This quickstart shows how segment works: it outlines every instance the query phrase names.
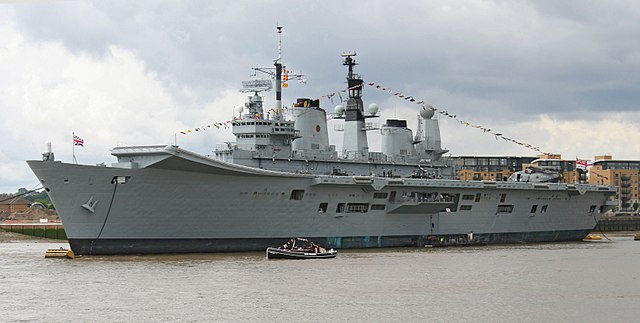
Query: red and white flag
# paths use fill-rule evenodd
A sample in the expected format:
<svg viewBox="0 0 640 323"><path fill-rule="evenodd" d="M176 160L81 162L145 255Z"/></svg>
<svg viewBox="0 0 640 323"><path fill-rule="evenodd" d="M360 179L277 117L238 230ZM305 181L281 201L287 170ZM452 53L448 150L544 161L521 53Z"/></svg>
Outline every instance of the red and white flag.
<svg viewBox="0 0 640 323"><path fill-rule="evenodd" d="M75 135L74 134L73 139L74 146L83 146L84 144L84 140L81 138Z"/></svg>
<svg viewBox="0 0 640 323"><path fill-rule="evenodd" d="M576 167L578 168L585 169L585 170L593 166L593 165L589 160L585 160L577 159L576 162Z"/></svg>

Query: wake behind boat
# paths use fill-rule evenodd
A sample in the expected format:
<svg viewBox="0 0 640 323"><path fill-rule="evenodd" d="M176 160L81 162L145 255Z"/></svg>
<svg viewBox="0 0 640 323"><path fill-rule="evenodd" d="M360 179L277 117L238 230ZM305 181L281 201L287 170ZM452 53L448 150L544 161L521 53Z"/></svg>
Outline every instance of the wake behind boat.
<svg viewBox="0 0 640 323"><path fill-rule="evenodd" d="M266 249L267 259L318 259L335 258L337 255L337 251L333 249L327 249L305 239L301 238L295 238L279 247L270 247Z"/></svg>

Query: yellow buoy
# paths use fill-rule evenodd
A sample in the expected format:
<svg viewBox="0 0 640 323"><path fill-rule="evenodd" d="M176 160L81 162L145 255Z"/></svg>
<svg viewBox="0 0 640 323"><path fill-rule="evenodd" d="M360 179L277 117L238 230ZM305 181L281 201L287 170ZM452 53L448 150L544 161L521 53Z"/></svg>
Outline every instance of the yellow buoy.
<svg viewBox="0 0 640 323"><path fill-rule="evenodd" d="M45 254L45 258L62 258L73 259L75 258L75 254L72 250L60 248L61 249L48 249Z"/></svg>
<svg viewBox="0 0 640 323"><path fill-rule="evenodd" d="M601 240L603 238L599 235L593 235L591 234L587 236L584 239L584 240L595 241Z"/></svg>

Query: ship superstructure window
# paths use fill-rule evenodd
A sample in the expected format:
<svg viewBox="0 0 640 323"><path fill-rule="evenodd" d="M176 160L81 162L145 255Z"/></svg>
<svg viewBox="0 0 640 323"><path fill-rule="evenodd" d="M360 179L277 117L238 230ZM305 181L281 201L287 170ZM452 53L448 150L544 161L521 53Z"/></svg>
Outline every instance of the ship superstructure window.
<svg viewBox="0 0 640 323"><path fill-rule="evenodd" d="M338 203L336 209L336 213L343 213L345 209L345 203Z"/></svg>
<svg viewBox="0 0 640 323"><path fill-rule="evenodd" d="M402 194L398 200L400 202L417 202L421 203L426 202L448 202L453 201L453 197L448 194L441 194L437 192L402 192ZM473 200L474 195L471 195Z"/></svg>
<svg viewBox="0 0 640 323"><path fill-rule="evenodd" d="M475 202L480 202L481 197L481 193L477 193L475 196Z"/></svg>
<svg viewBox="0 0 640 323"><path fill-rule="evenodd" d="M395 203L396 191L392 191L389 196L389 202L393 203L394 201Z"/></svg>
<svg viewBox="0 0 640 323"><path fill-rule="evenodd" d="M596 207L598 206L594 205L591 205L590 208L589 213L594 213L596 211Z"/></svg>
<svg viewBox="0 0 640 323"><path fill-rule="evenodd" d="M376 192L375 194L374 192L373 198L376 199L386 199L388 195L388 193L384 192Z"/></svg>
<svg viewBox="0 0 640 323"><path fill-rule="evenodd" d="M290 197L290 200L302 200L304 195L304 190L292 190Z"/></svg>
<svg viewBox="0 0 640 323"><path fill-rule="evenodd" d="M497 212L500 213L512 213L513 211L514 206L512 205L498 205Z"/></svg>
<svg viewBox="0 0 640 323"><path fill-rule="evenodd" d="M319 207L318 208L318 212L321 213L326 213L328 205L328 203L324 202L326 203L320 203Z"/></svg>
<svg viewBox="0 0 640 323"><path fill-rule="evenodd" d="M386 205L384 204L372 204L371 206L371 210L385 210Z"/></svg>
<svg viewBox="0 0 640 323"><path fill-rule="evenodd" d="M548 205L543 205L541 209L540 213L546 213Z"/></svg>
<svg viewBox="0 0 640 323"><path fill-rule="evenodd" d="M474 195L466 194L464 195L462 195L462 200L474 200L475 196L474 198Z"/></svg>
<svg viewBox="0 0 640 323"><path fill-rule="evenodd" d="M530 213L536 213L538 205L533 205L531 209Z"/></svg>
<svg viewBox="0 0 640 323"><path fill-rule="evenodd" d="M346 213L364 213L368 212L369 204L370 203L348 203Z"/></svg>
<svg viewBox="0 0 640 323"><path fill-rule="evenodd" d="M506 193L501 193L500 196L500 203L504 203L506 199Z"/></svg>
<svg viewBox="0 0 640 323"><path fill-rule="evenodd" d="M461 211L470 211L472 209L472 205L461 205L459 209Z"/></svg>

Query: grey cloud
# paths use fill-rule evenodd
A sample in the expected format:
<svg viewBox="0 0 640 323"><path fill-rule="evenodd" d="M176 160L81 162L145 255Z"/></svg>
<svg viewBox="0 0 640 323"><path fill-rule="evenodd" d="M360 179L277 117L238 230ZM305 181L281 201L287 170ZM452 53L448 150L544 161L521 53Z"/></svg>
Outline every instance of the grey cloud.
<svg viewBox="0 0 640 323"><path fill-rule="evenodd" d="M565 109L577 108L598 111L605 109L633 109L633 93L607 96L608 105L602 105L597 96L602 90L589 90L602 84L615 83L626 89L640 82L640 75L627 72L640 64L640 44L636 36L640 29L634 22L640 18L637 7L632 4L574 1L492 2L476 3L447 1L422 3L400 1L391 5L382 1L350 2L331 1L322 3L285 2L278 5L264 2L224 1L220 2L194 1L181 2L165 1L98 1L90 2L34 3L17 8L19 20L30 36L40 40L61 40L69 49L102 55L110 43L135 51L154 71L167 75L176 84L186 84L197 90L203 102L182 102L186 106L196 107L215 96L217 90L235 86L248 75L250 65L269 65L275 56L275 23L285 25L285 58L289 65L304 70L313 85L306 88L311 97L341 86L343 75L338 55L347 49L359 52L360 70L367 79L409 89L417 84L424 89L446 88L451 95L500 101L512 108L514 114L533 111L553 113L560 102ZM461 113L467 113L465 107L460 107Z"/></svg>
<svg viewBox="0 0 640 323"><path fill-rule="evenodd" d="M397 89L455 113L462 118L491 126L493 122L536 120L540 114L550 114L558 120L596 120L605 118L608 111L638 111L640 75L640 3L619 1L475 1L471 2L431 1L325 1L321 2L283 1L122 1L74 1L10 4L14 21L21 34L36 42L60 42L71 51L97 57L106 56L112 44L137 54L150 72L156 73L181 109L201 109L225 90L238 88L241 81L249 77L251 66L269 66L276 56L276 23L285 26L283 41L285 63L292 69L304 72L308 80L308 85L291 84L284 97L292 102L296 96L317 97L344 88L345 69L341 64L340 52L357 50L358 70L368 82L373 82ZM368 87L365 91L367 102L379 102L382 108L402 111L408 103ZM323 102L324 106L337 104L337 102Z"/></svg>

